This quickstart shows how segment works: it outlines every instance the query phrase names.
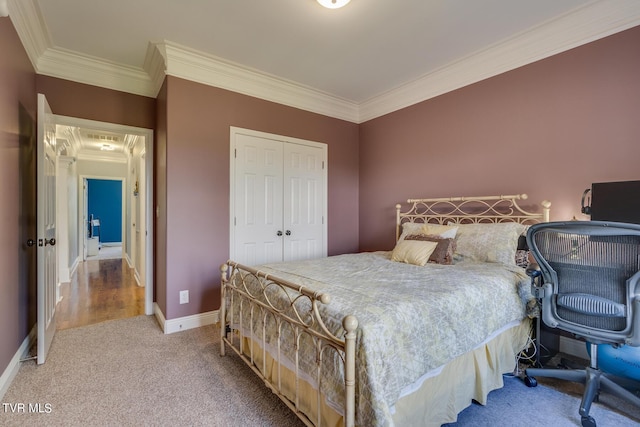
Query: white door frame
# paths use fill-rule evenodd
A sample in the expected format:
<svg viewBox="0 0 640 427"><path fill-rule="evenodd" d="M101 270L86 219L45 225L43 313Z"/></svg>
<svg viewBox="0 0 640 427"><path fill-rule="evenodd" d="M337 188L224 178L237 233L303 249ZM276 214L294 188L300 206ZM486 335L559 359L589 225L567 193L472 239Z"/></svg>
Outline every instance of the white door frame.
<svg viewBox="0 0 640 427"><path fill-rule="evenodd" d="M229 202L230 208L230 223L229 227L230 233L230 241L229 253L232 260L236 253L235 236L235 218L236 214L235 199L235 178L236 170L235 161L236 135L247 135L261 138L281 141L287 143L294 143L319 148L323 150L323 154L326 164L324 169L323 190L324 195L323 226L322 236L323 256L326 256L328 251L328 145L324 143L279 135L237 127L230 126L230 198Z"/></svg>
<svg viewBox="0 0 640 427"><path fill-rule="evenodd" d="M149 129L111 123L58 115L54 115L56 124L75 127L89 128L93 130L117 133L124 133L138 135L144 137L145 143L145 199L146 235L144 240L145 250L145 270L144 274L145 298L145 315L153 315L153 290L154 276L153 272L154 250L153 214L155 210L153 206L153 151L154 147L153 140L153 130ZM78 197L81 198L78 202L78 222L79 256L84 256L84 238L86 233L82 218L84 196L82 188L83 180L79 179ZM127 201L126 193L123 189L123 196ZM98 179L109 179L111 178L98 177ZM123 228L127 225L123 219Z"/></svg>

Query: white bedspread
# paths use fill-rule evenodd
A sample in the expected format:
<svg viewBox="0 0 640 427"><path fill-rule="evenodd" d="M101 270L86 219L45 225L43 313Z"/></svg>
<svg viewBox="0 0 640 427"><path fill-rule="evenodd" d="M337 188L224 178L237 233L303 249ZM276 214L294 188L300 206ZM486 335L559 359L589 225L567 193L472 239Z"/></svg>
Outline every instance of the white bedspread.
<svg viewBox="0 0 640 427"><path fill-rule="evenodd" d="M461 263L449 266L432 264L422 267L389 261L389 251L335 256L321 259L264 265L258 269L314 290L321 290L331 295L331 304L321 307L328 326L340 336L342 318L349 313L355 315L359 322L356 362L357 368L356 412L358 425L388 425L391 421L391 410L403 389L431 370L472 349L482 342L493 332L507 324L525 318L527 302L531 299L529 280L521 267L490 263Z"/></svg>

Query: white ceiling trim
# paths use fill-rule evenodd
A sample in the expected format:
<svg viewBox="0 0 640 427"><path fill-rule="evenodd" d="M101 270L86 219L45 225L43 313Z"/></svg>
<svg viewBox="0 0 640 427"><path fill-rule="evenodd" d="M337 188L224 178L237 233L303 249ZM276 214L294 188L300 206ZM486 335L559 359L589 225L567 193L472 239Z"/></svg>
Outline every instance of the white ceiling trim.
<svg viewBox="0 0 640 427"><path fill-rule="evenodd" d="M8 0L8 7L11 21L14 25L29 58L32 64L37 71L38 58L52 45L50 36L34 2L28 1Z"/></svg>
<svg viewBox="0 0 640 427"><path fill-rule="evenodd" d="M102 155L83 152L79 152L76 156L78 160L85 161L107 162L125 164L127 163L127 159L126 155L122 154L106 155L108 154Z"/></svg>
<svg viewBox="0 0 640 427"><path fill-rule="evenodd" d="M35 73L155 98L166 75L170 75L344 120L357 123L366 121L567 50L640 24L640 0L603 0L591 2L584 7L462 59L411 82L359 104L311 88L226 61L168 41L150 44L143 69L123 66L54 47L34 1L7 0L11 19L35 69Z"/></svg>
<svg viewBox="0 0 640 427"><path fill-rule="evenodd" d="M317 90L239 65L168 41L153 44L165 60L166 74L196 82L216 87L313 112L353 122L358 121L358 104L321 92Z"/></svg>
<svg viewBox="0 0 640 427"><path fill-rule="evenodd" d="M154 98L157 94L155 85L149 76L144 70L107 62L97 58L93 58L70 51L57 48L49 48L38 59L37 73L45 75L101 87Z"/></svg>
<svg viewBox="0 0 640 427"><path fill-rule="evenodd" d="M640 25L640 0L610 0L595 2L500 43L450 64L413 82L408 83L379 96L360 104L359 122L364 122L465 86L497 75L551 56L635 26Z"/></svg>
<svg viewBox="0 0 640 427"><path fill-rule="evenodd" d="M156 89L148 74L142 69L125 66L60 48L54 46L34 0L8 0L10 16L27 54L37 74L49 76L144 96L155 97L157 93Z"/></svg>

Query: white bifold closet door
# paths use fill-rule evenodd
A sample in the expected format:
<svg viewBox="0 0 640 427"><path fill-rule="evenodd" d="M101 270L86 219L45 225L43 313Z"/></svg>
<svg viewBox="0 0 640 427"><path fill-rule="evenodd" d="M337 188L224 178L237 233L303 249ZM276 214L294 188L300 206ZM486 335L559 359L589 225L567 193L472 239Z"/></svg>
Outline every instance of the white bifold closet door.
<svg viewBox="0 0 640 427"><path fill-rule="evenodd" d="M326 256L326 228L325 224L326 200L326 148L321 144L296 140L275 135L237 130L232 129L232 204L231 259L243 264L251 265L288 260L308 259Z"/></svg>

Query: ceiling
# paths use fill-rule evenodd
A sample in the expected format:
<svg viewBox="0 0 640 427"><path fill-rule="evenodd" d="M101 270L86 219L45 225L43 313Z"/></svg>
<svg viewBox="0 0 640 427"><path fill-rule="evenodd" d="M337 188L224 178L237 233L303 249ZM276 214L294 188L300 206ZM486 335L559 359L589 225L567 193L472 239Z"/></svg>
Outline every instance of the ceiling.
<svg viewBox="0 0 640 427"><path fill-rule="evenodd" d="M126 163L128 159L133 153L135 146L140 143L138 150L144 150L145 137L131 128L115 125L103 124L70 118L59 117L59 121L56 125L56 137L58 154L74 157L81 160L104 161Z"/></svg>
<svg viewBox="0 0 640 427"><path fill-rule="evenodd" d="M632 0L353 0L343 9L324 9L314 0L0 0L8 3L10 16L38 73L155 97L165 74L173 75L358 123L605 36L640 24L640 1Z"/></svg>

